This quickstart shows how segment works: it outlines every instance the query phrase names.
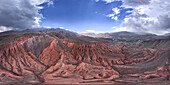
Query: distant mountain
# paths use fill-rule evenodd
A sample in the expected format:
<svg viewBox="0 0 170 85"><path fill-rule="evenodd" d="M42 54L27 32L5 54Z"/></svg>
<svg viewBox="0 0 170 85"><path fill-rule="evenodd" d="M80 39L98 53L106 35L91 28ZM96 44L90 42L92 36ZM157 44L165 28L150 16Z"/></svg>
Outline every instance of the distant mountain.
<svg viewBox="0 0 170 85"><path fill-rule="evenodd" d="M54 32L58 32L67 33L78 34L70 31L64 30L66 29L56 28L47 28L49 29L45 28L34 28L36 29L31 29L17 30L13 30L2 32L0 34L10 34L19 33L23 33L36 32L47 32L45 33Z"/></svg>
<svg viewBox="0 0 170 85"><path fill-rule="evenodd" d="M158 36L154 34L144 33L146 34L140 34L132 32L123 31L121 32L107 33L93 34L89 35L88 33L84 33L81 35L87 36L101 38L107 38L116 39L129 40L133 40L146 39L161 38L161 36Z"/></svg>
<svg viewBox="0 0 170 85"><path fill-rule="evenodd" d="M81 33L80 35L92 37L96 37L96 34L94 33Z"/></svg>
<svg viewBox="0 0 170 85"><path fill-rule="evenodd" d="M8 34L21 33L33 32L37 32L44 29L40 28L37 28L35 29L30 29L18 30L11 30L3 32L0 32L0 34Z"/></svg>
<svg viewBox="0 0 170 85"><path fill-rule="evenodd" d="M170 36L170 33L166 33L165 35L161 35L164 36Z"/></svg>

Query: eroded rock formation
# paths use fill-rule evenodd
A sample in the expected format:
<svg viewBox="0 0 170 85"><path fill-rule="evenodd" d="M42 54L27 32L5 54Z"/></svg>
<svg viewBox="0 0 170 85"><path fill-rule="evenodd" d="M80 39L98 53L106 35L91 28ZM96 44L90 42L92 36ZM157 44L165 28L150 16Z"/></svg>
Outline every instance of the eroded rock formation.
<svg viewBox="0 0 170 85"><path fill-rule="evenodd" d="M168 82L169 78L170 68L169 62L170 64L170 39L163 39L147 41L136 43L116 42L104 41L96 39L91 39L83 38L79 36L75 37L67 34L51 32L49 33L41 32L43 33L36 33L32 34L28 33L20 34L21 36L16 37L11 41L7 41L0 45L0 83L20 82L23 83L45 83L49 84L56 83L86 83L93 82L98 83L96 82L103 83L128 82L132 83L147 82L153 81L162 82ZM6 37L1 36L2 39Z"/></svg>

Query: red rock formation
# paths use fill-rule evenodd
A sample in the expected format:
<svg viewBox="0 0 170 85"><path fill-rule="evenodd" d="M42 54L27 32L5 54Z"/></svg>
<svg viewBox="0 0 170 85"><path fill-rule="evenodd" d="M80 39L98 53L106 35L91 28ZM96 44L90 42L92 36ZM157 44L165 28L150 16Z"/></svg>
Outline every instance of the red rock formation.
<svg viewBox="0 0 170 85"><path fill-rule="evenodd" d="M43 33L41 34L28 36L27 34L23 34L23 35L14 39L14 41L3 44L0 47L0 83L18 82L23 83L43 83L47 84L56 83L64 83L63 81L67 81L66 83L82 83L97 82L108 83L123 82L139 83L140 82L148 82L151 80L159 81L160 82L169 80L169 72L170 68L169 63L170 62L169 57L170 50L162 48L161 47L162 44L154 44L159 48L145 47L153 41L149 41L138 44L139 43L119 43L96 41L98 40L92 42L88 40L83 39L80 37L75 37L77 38L72 37L68 38L61 34L59 37L53 33L51 34ZM163 43L170 42L168 41Z"/></svg>

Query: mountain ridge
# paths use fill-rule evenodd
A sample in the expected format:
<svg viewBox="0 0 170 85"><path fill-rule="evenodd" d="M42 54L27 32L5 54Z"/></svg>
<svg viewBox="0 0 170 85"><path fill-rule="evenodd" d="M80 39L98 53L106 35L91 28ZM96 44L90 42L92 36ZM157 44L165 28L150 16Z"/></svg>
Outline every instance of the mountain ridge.
<svg viewBox="0 0 170 85"><path fill-rule="evenodd" d="M154 39L146 40L138 42L131 43L123 42L116 42L104 39L81 36L73 32L62 30L49 29L39 32L31 32L10 34L0 34L0 83L9 84L15 82L19 84L26 83L32 84L36 83L41 84L63 84L64 81L67 84L115 84L113 83L122 84L127 83L131 84L142 83L142 82L149 83L152 81L166 83L168 83L170 70L169 68L170 58L169 60L170 46L170 40L168 37L160 39Z"/></svg>

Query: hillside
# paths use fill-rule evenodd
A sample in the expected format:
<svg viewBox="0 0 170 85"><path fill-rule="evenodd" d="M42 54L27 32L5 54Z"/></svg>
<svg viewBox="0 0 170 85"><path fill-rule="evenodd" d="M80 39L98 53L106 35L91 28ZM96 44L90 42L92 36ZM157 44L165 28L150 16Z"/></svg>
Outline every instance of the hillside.
<svg viewBox="0 0 170 85"><path fill-rule="evenodd" d="M79 35L73 32L62 30L46 29L44 30L38 31L10 33L4 33L0 34L0 84L19 83L17 84L28 83L56 84L92 84L121 84L128 83L126 84L147 83L156 83L156 82L168 85L170 77L169 75L170 73L170 38L154 39L148 40L135 43L119 42L114 42L107 40L97 38L93 38Z"/></svg>

